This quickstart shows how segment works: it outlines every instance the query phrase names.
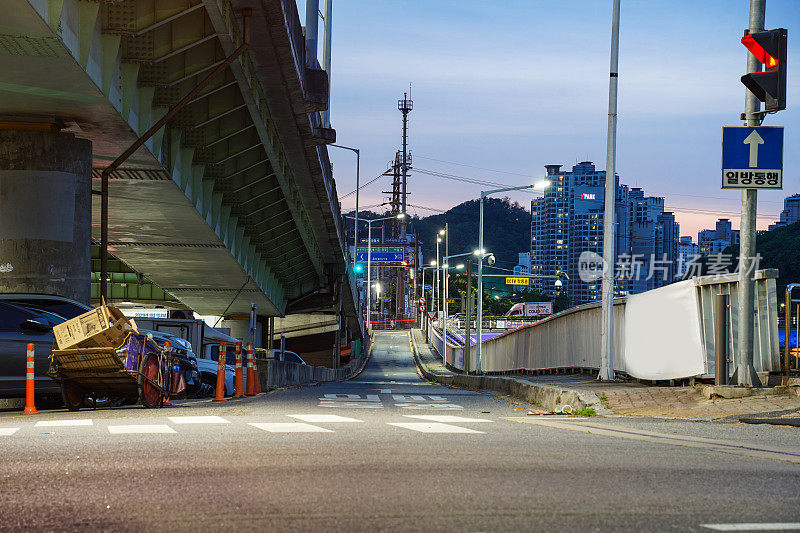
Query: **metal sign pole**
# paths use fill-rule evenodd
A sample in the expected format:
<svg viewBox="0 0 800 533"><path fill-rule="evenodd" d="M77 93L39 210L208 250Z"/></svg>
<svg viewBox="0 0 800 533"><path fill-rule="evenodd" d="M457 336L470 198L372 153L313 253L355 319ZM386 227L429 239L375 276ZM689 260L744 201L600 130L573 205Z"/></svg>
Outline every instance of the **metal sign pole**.
<svg viewBox="0 0 800 533"><path fill-rule="evenodd" d="M753 366L754 328L754 289L753 270L755 258L757 189L743 189L741 197L740 248L739 267L738 345L738 353L736 359L736 368L732 381L739 386L760 386L760 381ZM750 34L763 31L765 15L765 0L750 0L749 27ZM745 109L747 126L755 127L760 125L759 113L760 101L750 90L746 88ZM761 71L761 62L748 51L747 56L747 73Z"/></svg>

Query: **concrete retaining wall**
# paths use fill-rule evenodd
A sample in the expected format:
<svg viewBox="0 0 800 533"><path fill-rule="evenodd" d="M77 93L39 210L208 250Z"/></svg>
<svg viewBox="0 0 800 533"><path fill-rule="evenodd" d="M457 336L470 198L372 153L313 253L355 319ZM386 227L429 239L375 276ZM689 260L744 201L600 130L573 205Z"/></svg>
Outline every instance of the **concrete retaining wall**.
<svg viewBox="0 0 800 533"><path fill-rule="evenodd" d="M365 355L339 368L329 368L321 366L315 366L271 359L259 359L255 361L261 389L265 391L271 388L308 385L317 382L325 382L345 380L357 375L363 368L368 360L372 348L365 350Z"/></svg>

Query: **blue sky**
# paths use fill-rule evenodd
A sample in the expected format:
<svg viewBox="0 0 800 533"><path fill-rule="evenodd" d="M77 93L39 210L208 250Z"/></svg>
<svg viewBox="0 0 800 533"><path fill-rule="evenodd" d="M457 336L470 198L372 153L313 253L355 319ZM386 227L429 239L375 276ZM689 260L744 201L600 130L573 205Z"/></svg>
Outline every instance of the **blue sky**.
<svg viewBox="0 0 800 533"><path fill-rule="evenodd" d="M412 82L413 109L410 120L410 145L417 168L512 185L522 185L541 178L546 163L570 165L588 159L605 169L611 0L506 0L493 2L470 0L333 0L332 119L339 143L362 149L362 184L384 171L401 143L401 116L395 105ZM666 205L676 211L683 235L694 235L719 217L730 217L738 228L740 192L720 190L720 142L722 125L741 125L745 89L739 80L745 69L745 49L739 42L747 20L749 0L660 1L652 0L622 0L621 17L618 148L617 170L625 184L644 187L648 194L664 196ZM759 194L759 227L766 227L781 211L783 197L800 191L800 87L794 65L800 65L800 7L799 0L768 0L766 26L789 29L788 109L766 119L764 125L785 125L784 190ZM409 182L409 203L443 210L478 196L484 187L412 173ZM355 189L355 156L349 152L330 147L340 197ZM360 207L384 203L390 179L384 178L361 191ZM530 193L514 193L511 198L529 206ZM354 208L354 196L342 198L342 209ZM411 207L408 211L424 216L435 212ZM304 18L305 0L298 0L299 11Z"/></svg>

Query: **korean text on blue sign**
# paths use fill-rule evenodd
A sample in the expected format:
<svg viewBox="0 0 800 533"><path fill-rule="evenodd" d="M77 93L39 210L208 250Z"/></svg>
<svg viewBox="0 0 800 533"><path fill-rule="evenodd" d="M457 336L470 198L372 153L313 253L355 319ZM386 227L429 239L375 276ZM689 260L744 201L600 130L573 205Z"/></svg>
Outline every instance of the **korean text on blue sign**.
<svg viewBox="0 0 800 533"><path fill-rule="evenodd" d="M755 189L782 189L783 127L723 127L722 146L722 188Z"/></svg>

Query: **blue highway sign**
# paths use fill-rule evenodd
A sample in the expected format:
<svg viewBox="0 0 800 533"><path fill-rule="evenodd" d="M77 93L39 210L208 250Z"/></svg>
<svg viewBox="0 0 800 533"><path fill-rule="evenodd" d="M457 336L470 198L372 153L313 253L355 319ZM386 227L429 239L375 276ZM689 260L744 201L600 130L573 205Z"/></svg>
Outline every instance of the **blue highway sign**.
<svg viewBox="0 0 800 533"><path fill-rule="evenodd" d="M397 253L391 252L371 252L371 262L375 263L378 262L402 262L404 259L404 254L401 252ZM367 263L367 252L360 252L356 254L356 261Z"/></svg>
<svg viewBox="0 0 800 533"><path fill-rule="evenodd" d="M782 189L783 151L783 127L723 127L722 144L722 188L755 189Z"/></svg>

